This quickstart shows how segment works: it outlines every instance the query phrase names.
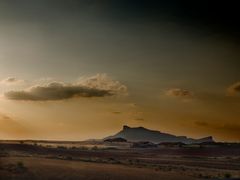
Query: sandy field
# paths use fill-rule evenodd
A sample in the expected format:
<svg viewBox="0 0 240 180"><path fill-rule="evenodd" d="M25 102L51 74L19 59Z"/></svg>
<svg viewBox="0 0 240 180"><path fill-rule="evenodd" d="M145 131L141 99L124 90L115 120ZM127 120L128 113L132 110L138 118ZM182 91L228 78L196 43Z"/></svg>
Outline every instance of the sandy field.
<svg viewBox="0 0 240 180"><path fill-rule="evenodd" d="M239 179L240 175L240 149L238 146L230 147L171 147L162 147L150 149L137 149L117 147L99 148L103 146L93 146L93 148L61 146L52 146L41 144L39 145L35 142L32 144L24 142L0 142L0 180L17 179L67 179L118 180L124 179L154 180L185 180L212 179L216 180L229 179Z"/></svg>

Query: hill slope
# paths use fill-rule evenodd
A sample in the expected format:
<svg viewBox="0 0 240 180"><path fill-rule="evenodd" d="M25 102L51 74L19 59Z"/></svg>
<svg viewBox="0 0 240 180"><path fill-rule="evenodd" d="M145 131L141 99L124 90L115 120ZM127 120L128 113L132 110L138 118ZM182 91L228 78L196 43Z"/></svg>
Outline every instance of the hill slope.
<svg viewBox="0 0 240 180"><path fill-rule="evenodd" d="M211 136L199 139L196 139L188 138L185 136L177 136L165 133L159 132L161 131L150 130L143 127L136 127L132 128L125 125L121 131L115 135L104 138L104 139L115 138L123 138L129 141L135 141L133 142L140 141L149 141L154 143L169 142L180 142L188 144L195 143L210 142L214 142L212 137Z"/></svg>

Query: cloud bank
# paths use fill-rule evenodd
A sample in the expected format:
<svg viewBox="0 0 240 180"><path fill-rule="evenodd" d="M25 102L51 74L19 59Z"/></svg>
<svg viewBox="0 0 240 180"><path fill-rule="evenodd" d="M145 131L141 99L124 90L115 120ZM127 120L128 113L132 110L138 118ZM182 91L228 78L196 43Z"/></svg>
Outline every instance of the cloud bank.
<svg viewBox="0 0 240 180"><path fill-rule="evenodd" d="M76 97L100 97L111 96L120 94L128 92L126 86L117 81L113 80L104 74L99 74L94 76L82 79L82 80L76 83L51 82L45 85L35 85L27 89L19 91L9 91L4 94L7 99L14 100L37 101L52 101L68 99Z"/></svg>

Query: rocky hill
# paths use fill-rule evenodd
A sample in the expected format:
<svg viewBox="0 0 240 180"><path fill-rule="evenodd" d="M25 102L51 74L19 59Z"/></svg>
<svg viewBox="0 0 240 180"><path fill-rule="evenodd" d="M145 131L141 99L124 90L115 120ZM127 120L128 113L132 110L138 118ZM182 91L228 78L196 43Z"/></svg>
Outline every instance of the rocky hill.
<svg viewBox="0 0 240 180"><path fill-rule="evenodd" d="M171 134L163 133L162 132L153 130L147 129L143 127L134 127L132 128L125 125L121 131L116 134L115 135L104 138L106 141L106 139L123 138L129 141L137 142L140 141L147 141L155 143L168 142L181 142L187 144L197 143L210 142L214 142L213 138L211 136L198 139L189 138L185 136L176 136Z"/></svg>

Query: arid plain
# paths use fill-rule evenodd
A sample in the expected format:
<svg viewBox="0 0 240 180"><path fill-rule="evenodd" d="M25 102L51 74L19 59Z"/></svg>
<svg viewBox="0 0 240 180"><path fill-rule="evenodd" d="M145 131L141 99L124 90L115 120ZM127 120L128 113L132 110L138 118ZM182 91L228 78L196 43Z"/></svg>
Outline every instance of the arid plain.
<svg viewBox="0 0 240 180"><path fill-rule="evenodd" d="M158 179L175 180L180 179L184 180L199 179L236 179L240 177L240 148L239 144L210 143L190 145L180 145L175 143L163 144L156 147L134 148L132 142L113 142L95 141L73 142L45 141L1 141L0 148L0 180L11 179L107 179Z"/></svg>

